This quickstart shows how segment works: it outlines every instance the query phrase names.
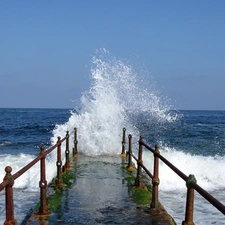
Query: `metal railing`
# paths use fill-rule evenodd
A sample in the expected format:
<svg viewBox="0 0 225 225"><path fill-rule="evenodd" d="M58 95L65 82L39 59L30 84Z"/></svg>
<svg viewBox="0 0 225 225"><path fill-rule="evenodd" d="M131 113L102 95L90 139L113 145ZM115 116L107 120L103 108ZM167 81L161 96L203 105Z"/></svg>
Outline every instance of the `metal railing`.
<svg viewBox="0 0 225 225"><path fill-rule="evenodd" d="M150 206L150 209L157 210L159 206L158 192L159 182L160 184L159 177L159 159L167 165L171 169L182 179L186 182L187 191L186 200L185 220L182 223L182 225L194 225L193 219L194 203L194 189L203 197L207 200L216 208L225 215L225 206L201 187L197 184L194 175L190 174L189 176L186 175L160 154L158 145L155 145L155 149L152 148L143 141L143 137L140 137L139 142L138 159L132 152L132 135L129 134L128 137L129 141L127 154L128 158L128 164L127 168L132 167L132 157L137 163L137 173L134 186L141 187L142 168L146 173L152 180L152 198ZM153 175L143 164L142 158L143 146L151 152L152 152L154 156ZM124 132L127 129L123 129L123 136L125 136ZM126 142L124 138L122 143Z"/></svg>
<svg viewBox="0 0 225 225"><path fill-rule="evenodd" d="M160 154L158 145L155 145L154 149L152 148L144 142L142 137L140 137L139 142L138 159L132 152L132 136L130 133L127 138L129 138L128 149L126 153L128 157L128 168L132 168L132 157L137 163L137 172L134 185L137 187L141 187L142 168L152 180L152 197L150 207L153 210L157 210L160 205L158 197L159 196L158 192L160 180L159 179L159 159L163 162L171 169L182 179L186 182L187 190L186 204L185 219L182 223L182 225L194 225L193 219L194 203L194 190L195 190L221 212L225 215L225 206L197 184L194 175L186 175ZM5 167L6 174L2 183L0 183L0 191L5 190L5 206L6 216L5 225L13 225L17 224L14 214L13 187L15 180L27 171L38 162L40 161L40 179L39 183L40 193L40 203L38 211L35 215L40 216L45 216L50 215L47 198L47 187L45 159L47 155L57 148L57 159L56 163L57 171L57 175L55 179L56 188L61 186L61 180L60 178L62 173L70 168L70 161L69 138L71 134L67 131L65 138L58 137L57 143L45 151L44 145L41 147L39 156L32 161L13 175L11 174L12 170L10 166ZM142 156L143 150L143 145L148 150L153 153L154 157L153 174L143 164ZM74 127L74 141L73 156L78 155L77 146L78 143L77 138L77 129ZM62 166L61 151L61 146L64 141L66 141L65 154L65 162ZM126 129L123 127L122 150L122 155L125 155L125 148L126 140L125 136Z"/></svg>
<svg viewBox="0 0 225 225"><path fill-rule="evenodd" d="M14 217L14 208L13 189L14 181L18 178L32 167L38 162L40 161L40 179L39 183L40 193L40 204L38 212L35 214L38 216L48 215L52 212L49 211L47 197L47 186L48 186L46 178L46 171L45 160L47 155L57 148L57 160L56 164L57 168L57 175L55 181L56 188L60 186L60 177L62 173L70 168L70 160L69 139L70 135L67 130L65 138L58 137L57 143L45 151L44 145L40 147L40 154L36 158L13 175L11 174L12 170L12 166L6 166L5 169L6 174L4 178L2 183L0 183L0 191L5 190L5 205L6 219L3 225L14 225L18 223ZM62 165L61 154L61 144L66 140L65 159L65 163L66 164ZM77 130L78 129L74 128L74 140L73 157L78 153L77 148Z"/></svg>

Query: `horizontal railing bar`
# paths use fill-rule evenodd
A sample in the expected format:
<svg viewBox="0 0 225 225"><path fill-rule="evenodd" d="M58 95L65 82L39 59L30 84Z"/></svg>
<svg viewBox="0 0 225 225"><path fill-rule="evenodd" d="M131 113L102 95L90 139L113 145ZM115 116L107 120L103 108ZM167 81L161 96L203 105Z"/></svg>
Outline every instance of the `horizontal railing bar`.
<svg viewBox="0 0 225 225"><path fill-rule="evenodd" d="M15 181L18 177L19 177L34 165L41 159L45 156L44 155L40 155L32 161L30 163L25 166L20 170L13 175L12 175Z"/></svg>
<svg viewBox="0 0 225 225"><path fill-rule="evenodd" d="M41 159L51 152L52 151L60 144L66 140L66 137L64 137L64 138L60 140L60 142L56 144L51 147L46 151L42 154L37 157L32 161L21 169L14 174L12 176L14 180L15 180L28 170L34 165ZM4 182L0 183L0 191L1 191L8 185L8 181L2 181Z"/></svg>
<svg viewBox="0 0 225 225"><path fill-rule="evenodd" d="M60 144L66 140L66 137L65 137L62 139L54 145L45 151L45 153L46 155L50 153L52 151Z"/></svg>
<svg viewBox="0 0 225 225"><path fill-rule="evenodd" d="M140 165L150 177L151 178L153 179L153 176L150 172L143 164L144 163L139 163Z"/></svg>
<svg viewBox="0 0 225 225"><path fill-rule="evenodd" d="M45 151L44 154L47 155L57 147L59 143L58 143L54 145Z"/></svg>
<svg viewBox="0 0 225 225"><path fill-rule="evenodd" d="M153 153L154 153L155 150L148 145L143 141L139 140L139 143L143 145L144 146Z"/></svg>
<svg viewBox="0 0 225 225"><path fill-rule="evenodd" d="M60 143L58 143L49 148L49 149L42 154L40 155L24 167L16 173L13 176L14 179L16 179L24 173L34 165L41 159L51 152L52 151L61 143L67 138L65 136L61 141L60 139Z"/></svg>
<svg viewBox="0 0 225 225"><path fill-rule="evenodd" d="M215 198L202 188L196 183L194 182L190 182L190 185L201 195L207 200L221 212L225 215L225 206Z"/></svg>
<svg viewBox="0 0 225 225"><path fill-rule="evenodd" d="M176 167L161 155L157 153L153 153L156 154L158 158L159 158L168 166L176 173L185 181L187 180L188 176L187 176Z"/></svg>
<svg viewBox="0 0 225 225"><path fill-rule="evenodd" d="M189 177L187 176L176 167L161 155L160 154L155 152L154 149L153 149L142 141L139 141L139 143L143 145L149 150L153 153L157 155L158 159L159 158L168 166L176 173L186 182L187 179Z"/></svg>
<svg viewBox="0 0 225 225"><path fill-rule="evenodd" d="M150 177L151 178L153 178L153 176L149 170L143 165L144 164L139 162L139 164L145 171ZM138 162L138 160L135 156L134 154L131 154L134 159ZM129 153L128 152L128 154L129 154Z"/></svg>
<svg viewBox="0 0 225 225"><path fill-rule="evenodd" d="M225 205L224 205L219 201L211 195L196 183L194 182L190 182L190 185L203 197L208 201L222 213L225 215ZM161 155L158 153L154 152L154 151L152 148L142 141L139 141L139 143L146 147L149 150L159 158L169 167L178 175L186 182L188 178L188 177L171 163Z"/></svg>
<svg viewBox="0 0 225 225"><path fill-rule="evenodd" d="M0 185L0 191L1 191L9 184L9 180L7 180L3 181Z"/></svg>
<svg viewBox="0 0 225 225"><path fill-rule="evenodd" d="M133 158L137 161L138 161L137 157L133 154L131 154ZM129 154L129 153L128 152L128 154Z"/></svg>

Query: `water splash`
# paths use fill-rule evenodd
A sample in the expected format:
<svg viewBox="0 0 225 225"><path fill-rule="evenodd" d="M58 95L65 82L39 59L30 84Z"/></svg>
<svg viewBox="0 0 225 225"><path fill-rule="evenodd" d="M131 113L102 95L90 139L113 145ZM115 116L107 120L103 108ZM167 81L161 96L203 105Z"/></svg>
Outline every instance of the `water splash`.
<svg viewBox="0 0 225 225"><path fill-rule="evenodd" d="M83 94L78 112L72 112L69 121L65 124L61 125L57 125L53 132L53 136L52 141L55 143L58 136L64 135L67 130L72 131L75 126L78 130L79 148L79 152L88 155L111 155L121 153L121 137L123 127L126 127L128 132L135 136L139 136L139 131L133 124L131 120L131 114L146 112L152 117L156 117L161 120L172 121L177 118L174 115L170 114L168 106L164 105L159 96L145 88L147 80L143 81L140 74L136 73L130 64L126 64L121 60L117 59L104 49L97 50L98 56L92 57L91 80L91 88Z"/></svg>

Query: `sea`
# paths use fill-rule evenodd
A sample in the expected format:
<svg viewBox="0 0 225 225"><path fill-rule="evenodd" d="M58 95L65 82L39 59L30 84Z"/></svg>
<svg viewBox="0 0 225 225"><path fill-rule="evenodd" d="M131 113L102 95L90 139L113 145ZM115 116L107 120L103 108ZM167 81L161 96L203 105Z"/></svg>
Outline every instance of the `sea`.
<svg viewBox="0 0 225 225"><path fill-rule="evenodd" d="M126 150L128 141L127 136L131 133L133 144L133 153L137 155L139 137L142 136L147 144L152 147L159 143L160 153L186 175L193 174L198 184L223 204L225 204L225 111L197 110L180 110L174 109L167 97L159 93L157 86L146 74L142 77L142 71L138 71L130 64L113 56L104 49L92 58L90 72L90 87L81 94L81 98L77 100L77 105L67 109L41 108L0 108L0 179L4 179L6 166L12 166L12 175L39 155L40 146L44 145L46 149L55 144L58 136L64 137L67 131L71 132L77 127L78 149L80 154L96 157L100 155L109 156L121 154L122 129L126 127ZM160 162L159 173L160 182L159 187L159 200L177 224L181 224L185 216L186 192L186 183L162 162ZM36 165L14 182L14 190L15 217L20 225L31 208L33 208L39 200L39 165ZM225 224L224 215L195 191L194 216L194 224ZM47 179L49 183L56 175L55 165L56 161L55 152L46 158L48 168L52 168L47 171ZM144 165L152 172L153 168L153 156L148 150L144 149L143 156ZM0 194L0 225L5 222L5 209L4 190ZM73 139L69 146L73 145Z"/></svg>

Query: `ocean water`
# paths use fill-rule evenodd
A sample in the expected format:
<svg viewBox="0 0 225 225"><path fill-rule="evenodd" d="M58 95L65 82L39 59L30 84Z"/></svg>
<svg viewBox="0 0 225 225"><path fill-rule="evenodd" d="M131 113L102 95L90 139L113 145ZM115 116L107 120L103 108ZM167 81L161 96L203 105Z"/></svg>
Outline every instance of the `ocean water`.
<svg viewBox="0 0 225 225"><path fill-rule="evenodd" d="M121 154L122 128L126 127L126 136L132 133L133 145L133 152L137 154L139 135L143 136L146 143L153 147L157 143L160 147L161 154L187 175L194 174L198 184L224 204L225 203L225 111L182 111L174 110L165 96L161 96L146 74L136 71L132 66L116 58L103 49L92 58L92 67L90 71L91 87L83 93L78 105L74 108L68 109L24 109L4 108L0 109L0 179L3 179L5 174L4 169L7 165L12 166L13 174L26 165L39 154L40 146L43 145L47 148L56 143L58 136L64 137L67 130L72 132L75 126L78 131L78 149L79 153L91 156ZM185 182L166 166L160 162L160 172L159 199L178 224L184 220L185 212L186 187ZM38 190L39 170L38 164L15 181L14 187L15 207L15 217L20 223L30 208L34 207L39 198ZM225 224L223 215L209 203L196 193L195 199L194 224ZM55 168L56 156L53 152L47 159L47 166L51 168L47 173L48 183L55 175ZM143 155L144 164L152 172L153 164L153 156L145 149ZM4 222L5 218L4 207L4 190L0 195L0 224ZM69 146L73 145L73 139Z"/></svg>

